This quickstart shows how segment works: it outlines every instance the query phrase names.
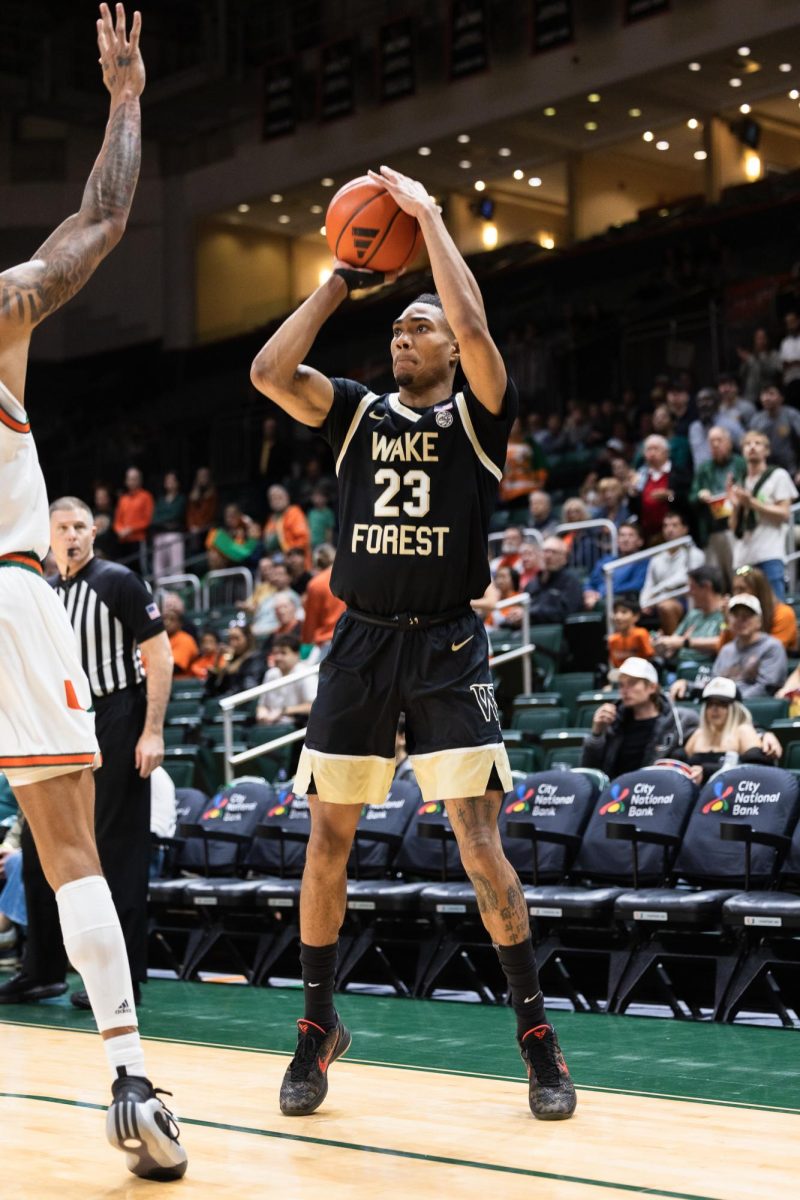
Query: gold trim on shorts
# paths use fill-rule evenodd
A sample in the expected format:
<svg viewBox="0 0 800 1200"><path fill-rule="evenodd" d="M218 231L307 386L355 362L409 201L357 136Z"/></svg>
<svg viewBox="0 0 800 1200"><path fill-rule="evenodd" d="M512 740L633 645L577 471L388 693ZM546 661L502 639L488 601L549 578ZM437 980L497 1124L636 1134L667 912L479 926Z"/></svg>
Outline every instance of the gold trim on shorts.
<svg viewBox="0 0 800 1200"><path fill-rule="evenodd" d="M317 794L323 802L336 804L381 804L385 802L390 789L395 769L395 759L375 755L359 756L328 754L304 746L301 752L294 783L294 792L298 795L306 794L313 774Z"/></svg>
<svg viewBox="0 0 800 1200"><path fill-rule="evenodd" d="M477 747L450 749L421 754L409 754L410 760L425 803L484 795L493 767L496 767L504 792L512 791L513 784L510 766L505 745L501 742Z"/></svg>

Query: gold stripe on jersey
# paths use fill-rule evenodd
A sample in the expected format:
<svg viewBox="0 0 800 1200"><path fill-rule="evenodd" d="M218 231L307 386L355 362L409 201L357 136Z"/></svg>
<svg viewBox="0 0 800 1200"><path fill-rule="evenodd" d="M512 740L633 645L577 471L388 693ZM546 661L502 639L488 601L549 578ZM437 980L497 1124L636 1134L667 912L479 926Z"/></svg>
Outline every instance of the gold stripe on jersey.
<svg viewBox="0 0 800 1200"><path fill-rule="evenodd" d="M342 462L345 455L363 417L369 407L378 398L373 392L367 392L362 398L354 414L349 427L340 452L336 461L335 470L338 477Z"/></svg>
<svg viewBox="0 0 800 1200"><path fill-rule="evenodd" d="M421 418L421 414L413 410L402 404L397 393L392 393L387 398L388 406L398 415L402 416L414 423L418 422Z"/></svg>
<svg viewBox="0 0 800 1200"><path fill-rule="evenodd" d="M463 393L458 393L455 398L456 407L468 438L480 462L498 481L502 481L502 470L490 459L481 446L474 429Z"/></svg>

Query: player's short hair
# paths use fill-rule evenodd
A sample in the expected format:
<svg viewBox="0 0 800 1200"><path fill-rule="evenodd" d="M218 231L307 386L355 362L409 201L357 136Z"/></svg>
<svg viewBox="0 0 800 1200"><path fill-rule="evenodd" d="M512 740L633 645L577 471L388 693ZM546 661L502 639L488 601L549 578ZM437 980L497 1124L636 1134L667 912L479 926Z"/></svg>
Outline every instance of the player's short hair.
<svg viewBox="0 0 800 1200"><path fill-rule="evenodd" d="M446 316L441 298L437 293L422 293L416 297L412 304L423 304L438 309L442 314L448 329L452 334L452 330Z"/></svg>
<svg viewBox="0 0 800 1200"><path fill-rule="evenodd" d="M272 643L273 650L280 647L286 648L297 654L300 653L301 644L300 639L297 635L289 633L276 635Z"/></svg>
<svg viewBox="0 0 800 1200"><path fill-rule="evenodd" d="M86 513L92 525L94 522L94 517L91 507L83 500L74 496L64 496L50 503L49 512L51 516L56 511L82 511Z"/></svg>

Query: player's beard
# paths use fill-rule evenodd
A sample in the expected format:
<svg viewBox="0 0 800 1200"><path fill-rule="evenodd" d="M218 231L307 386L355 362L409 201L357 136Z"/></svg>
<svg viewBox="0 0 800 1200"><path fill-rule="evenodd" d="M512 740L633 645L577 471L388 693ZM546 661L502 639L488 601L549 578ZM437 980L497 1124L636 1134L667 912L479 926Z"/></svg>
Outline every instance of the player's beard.
<svg viewBox="0 0 800 1200"><path fill-rule="evenodd" d="M399 371L395 372L395 382L402 388L411 388L414 383L414 375L406 370L401 368Z"/></svg>

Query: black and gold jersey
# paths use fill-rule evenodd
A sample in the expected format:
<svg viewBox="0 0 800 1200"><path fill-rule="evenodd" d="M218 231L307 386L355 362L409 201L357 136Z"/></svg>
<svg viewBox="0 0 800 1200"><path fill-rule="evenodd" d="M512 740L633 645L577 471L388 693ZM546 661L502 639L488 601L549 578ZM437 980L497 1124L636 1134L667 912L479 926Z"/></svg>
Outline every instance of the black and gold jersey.
<svg viewBox="0 0 800 1200"><path fill-rule="evenodd" d="M377 396L360 383L345 379L333 379L334 400L321 432L333 449L339 485L340 534L331 582L333 593L354 608L381 616L405 613L428 615L458 607L483 594L490 580L487 551L488 528L505 459L509 430L519 405L515 386L509 379L500 416L493 416L470 392L469 387L430 407L415 410L402 404L396 392Z"/></svg>

